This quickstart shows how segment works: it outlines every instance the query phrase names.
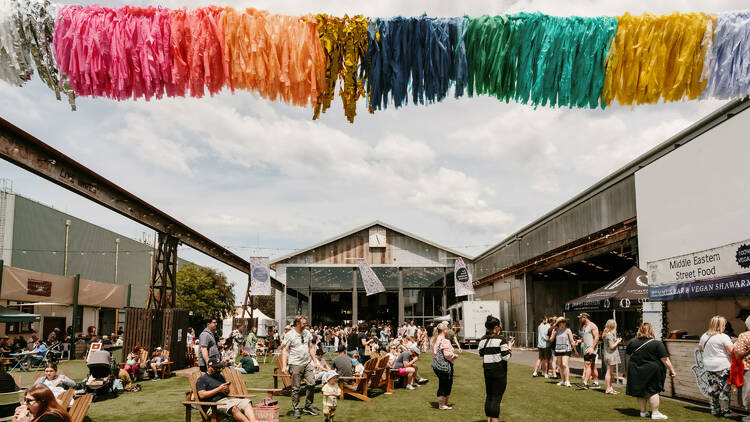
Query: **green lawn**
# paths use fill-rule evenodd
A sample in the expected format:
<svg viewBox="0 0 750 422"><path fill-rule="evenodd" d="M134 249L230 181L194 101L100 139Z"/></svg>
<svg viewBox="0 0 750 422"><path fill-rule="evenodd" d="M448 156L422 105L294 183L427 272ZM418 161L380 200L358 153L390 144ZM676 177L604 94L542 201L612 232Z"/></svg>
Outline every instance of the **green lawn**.
<svg viewBox="0 0 750 422"><path fill-rule="evenodd" d="M376 390L374 401L368 404L350 399L339 402L336 419L340 421L391 421L408 422L440 420L463 421L483 421L484 385L480 358L465 352L457 361L455 367L456 374L451 401L454 405L454 411L438 411L435 395L436 379L430 368L430 356L423 354L423 375L432 381L414 391L399 389L394 395L385 395ZM616 396L605 395L602 390L580 390L555 386L554 381L530 377L530 367L511 364L509 371L509 385L502 402L501 421L598 421L639 420L636 400L623 394ZM189 387L187 377L173 377L167 380L142 382L143 391L139 393L123 393L118 398L92 404L89 414L92 421L100 422L109 421L184 421L184 408L181 404ZM675 421L712 421L716 419L707 413L707 407L662 399L662 411ZM272 387L272 364L263 365L260 373L246 376L248 386L259 387ZM86 368L82 361L63 362L60 368L69 372L78 381L86 375ZM289 396L280 396L283 421L293 421ZM28 385L33 377L33 373L24 375L23 385ZM316 407L321 408L322 397L316 392ZM301 420L322 420L322 417L307 417ZM193 420L200 420L199 414L193 411Z"/></svg>

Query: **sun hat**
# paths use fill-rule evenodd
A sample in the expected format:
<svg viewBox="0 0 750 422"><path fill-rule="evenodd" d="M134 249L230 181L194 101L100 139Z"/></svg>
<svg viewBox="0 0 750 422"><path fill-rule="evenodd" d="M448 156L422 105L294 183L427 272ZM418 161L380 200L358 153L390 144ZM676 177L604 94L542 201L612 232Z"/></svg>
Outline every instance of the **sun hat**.
<svg viewBox="0 0 750 422"><path fill-rule="evenodd" d="M340 375L335 371L328 371L322 374L322 381L324 384L328 382L331 379L335 377L337 377Z"/></svg>

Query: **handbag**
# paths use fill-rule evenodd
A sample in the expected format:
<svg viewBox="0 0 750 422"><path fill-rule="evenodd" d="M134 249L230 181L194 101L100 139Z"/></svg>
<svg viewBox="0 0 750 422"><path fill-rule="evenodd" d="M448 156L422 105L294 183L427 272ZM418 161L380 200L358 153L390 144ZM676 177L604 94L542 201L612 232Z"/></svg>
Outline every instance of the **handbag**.
<svg viewBox="0 0 750 422"><path fill-rule="evenodd" d="M432 367L434 371L444 373L449 373L451 369L450 361L449 363L441 350L438 346L438 352L434 355L432 363Z"/></svg>
<svg viewBox="0 0 750 422"><path fill-rule="evenodd" d="M696 383L699 390L704 396L709 397L711 392L712 392L712 388L709 383L707 371L704 366L703 357L703 353L700 348L696 348L694 352L695 364L691 368L696 377ZM702 347L706 345L713 335L708 337L708 338Z"/></svg>

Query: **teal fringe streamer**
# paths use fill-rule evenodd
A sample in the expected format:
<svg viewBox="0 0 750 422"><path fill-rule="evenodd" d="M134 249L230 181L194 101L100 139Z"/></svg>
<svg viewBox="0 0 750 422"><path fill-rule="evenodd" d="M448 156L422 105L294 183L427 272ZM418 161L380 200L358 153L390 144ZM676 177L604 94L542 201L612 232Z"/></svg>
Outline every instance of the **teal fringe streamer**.
<svg viewBox="0 0 750 422"><path fill-rule="evenodd" d="M535 13L522 13L509 16L486 16L470 19L464 39L468 66L468 95L481 94L490 95L507 102L511 99L524 104L587 108L605 107L601 97L605 74L605 61L617 27L617 19L609 17L583 18L579 17L556 17Z"/></svg>

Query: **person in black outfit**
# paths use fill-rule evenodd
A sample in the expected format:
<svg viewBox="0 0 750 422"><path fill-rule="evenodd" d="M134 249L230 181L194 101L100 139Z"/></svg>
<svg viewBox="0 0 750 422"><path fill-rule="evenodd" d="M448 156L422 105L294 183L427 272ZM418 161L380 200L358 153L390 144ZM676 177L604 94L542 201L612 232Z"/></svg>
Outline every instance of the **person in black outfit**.
<svg viewBox="0 0 750 422"><path fill-rule="evenodd" d="M15 422L71 422L71 418L67 412L58 402L49 388L42 384L38 384L31 387L25 394L24 400L22 405L16 408L13 420Z"/></svg>
<svg viewBox="0 0 750 422"><path fill-rule="evenodd" d="M485 323L486 333L480 340L478 344L478 351L483 360L484 376L486 389L485 412L488 422L498 422L499 418L501 401L507 386L507 361L511 358L513 342L509 343L500 335L502 329L500 321L498 318L488 315L487 319Z"/></svg>
<svg viewBox="0 0 750 422"><path fill-rule="evenodd" d="M351 331L347 339L347 353L351 358L357 350L358 330L356 326L353 326Z"/></svg>
<svg viewBox="0 0 750 422"><path fill-rule="evenodd" d="M7 373L4 366L0 366L0 393L6 393L10 392L19 391L20 388L16 385L15 381L11 375ZM14 415L14 409L18 406L15 404L10 404L8 405L0 405L0 417L6 417Z"/></svg>
<svg viewBox="0 0 750 422"><path fill-rule="evenodd" d="M640 416L655 419L668 419L665 415L659 412L659 393L663 391L668 368L670 377L674 378L675 372L664 345L661 341L655 340L652 326L648 323L642 323L635 338L626 345L626 354L630 356L628 368L628 381L626 387L626 394L637 398L640 409ZM647 402L652 407L651 415L646 409Z"/></svg>

